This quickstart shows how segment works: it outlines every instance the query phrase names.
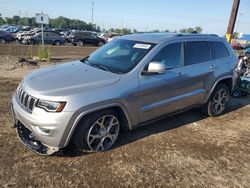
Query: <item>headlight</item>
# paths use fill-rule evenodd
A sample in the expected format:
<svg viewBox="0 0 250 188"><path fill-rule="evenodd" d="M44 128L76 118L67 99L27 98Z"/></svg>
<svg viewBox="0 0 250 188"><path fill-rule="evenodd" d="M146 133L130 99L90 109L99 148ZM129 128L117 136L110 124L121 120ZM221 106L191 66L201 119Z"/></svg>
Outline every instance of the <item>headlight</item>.
<svg viewBox="0 0 250 188"><path fill-rule="evenodd" d="M39 100L37 104L37 107L44 109L45 111L52 112L61 112L64 108L66 104L66 102L56 102L41 100Z"/></svg>

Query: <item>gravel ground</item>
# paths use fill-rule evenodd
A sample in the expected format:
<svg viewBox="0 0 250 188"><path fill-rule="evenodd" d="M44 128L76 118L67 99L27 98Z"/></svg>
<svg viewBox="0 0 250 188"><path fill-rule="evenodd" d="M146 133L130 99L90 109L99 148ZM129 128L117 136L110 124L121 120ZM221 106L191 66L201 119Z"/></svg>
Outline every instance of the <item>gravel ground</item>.
<svg viewBox="0 0 250 188"><path fill-rule="evenodd" d="M250 187L250 96L239 99L231 99L228 112L217 118L210 118L202 114L199 109L196 109L179 114L134 130L130 132L121 133L117 143L114 148L106 152L100 153L86 153L74 150L68 151L63 154L55 156L40 156L26 149L17 138L15 129L10 128L10 120L9 105L10 99L18 83L25 74L37 68L32 66L18 66L16 57L1 55L0 60L0 166L0 187ZM39 67L47 66L51 63L39 63Z"/></svg>

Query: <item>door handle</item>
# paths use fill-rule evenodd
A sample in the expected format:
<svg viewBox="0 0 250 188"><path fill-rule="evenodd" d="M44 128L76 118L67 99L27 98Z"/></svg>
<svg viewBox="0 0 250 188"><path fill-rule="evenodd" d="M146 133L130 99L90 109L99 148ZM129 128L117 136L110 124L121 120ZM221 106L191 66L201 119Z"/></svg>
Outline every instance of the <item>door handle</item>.
<svg viewBox="0 0 250 188"><path fill-rule="evenodd" d="M210 67L208 68L213 69L217 67L214 65L210 65Z"/></svg>
<svg viewBox="0 0 250 188"><path fill-rule="evenodd" d="M180 73L177 73L176 77L180 77L184 75L182 72L178 72Z"/></svg>

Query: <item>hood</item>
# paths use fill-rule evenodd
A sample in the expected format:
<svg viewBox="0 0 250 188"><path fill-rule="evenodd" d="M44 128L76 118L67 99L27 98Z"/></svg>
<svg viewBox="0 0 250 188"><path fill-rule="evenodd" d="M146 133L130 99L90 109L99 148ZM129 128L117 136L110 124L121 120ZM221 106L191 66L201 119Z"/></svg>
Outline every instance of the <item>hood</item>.
<svg viewBox="0 0 250 188"><path fill-rule="evenodd" d="M36 71L30 74L24 78L23 84L23 88L32 95L34 93L36 96L37 94L51 96L63 96L86 91L93 89L110 85L116 82L120 79L120 75L105 71L85 64L80 61L74 61L76 62L67 63L54 66Z"/></svg>

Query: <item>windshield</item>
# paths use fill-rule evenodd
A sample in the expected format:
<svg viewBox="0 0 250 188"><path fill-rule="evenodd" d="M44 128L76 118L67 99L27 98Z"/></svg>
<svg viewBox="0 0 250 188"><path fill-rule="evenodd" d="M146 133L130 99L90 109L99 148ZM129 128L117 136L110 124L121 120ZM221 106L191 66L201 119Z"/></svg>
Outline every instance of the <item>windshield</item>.
<svg viewBox="0 0 250 188"><path fill-rule="evenodd" d="M145 43L141 42L118 39L106 44L102 47L97 50L93 53L87 58L82 61L87 62L94 64L97 67L105 67L107 71L108 70L115 73L126 73L133 69L141 60L155 45L156 44L149 43Z"/></svg>

